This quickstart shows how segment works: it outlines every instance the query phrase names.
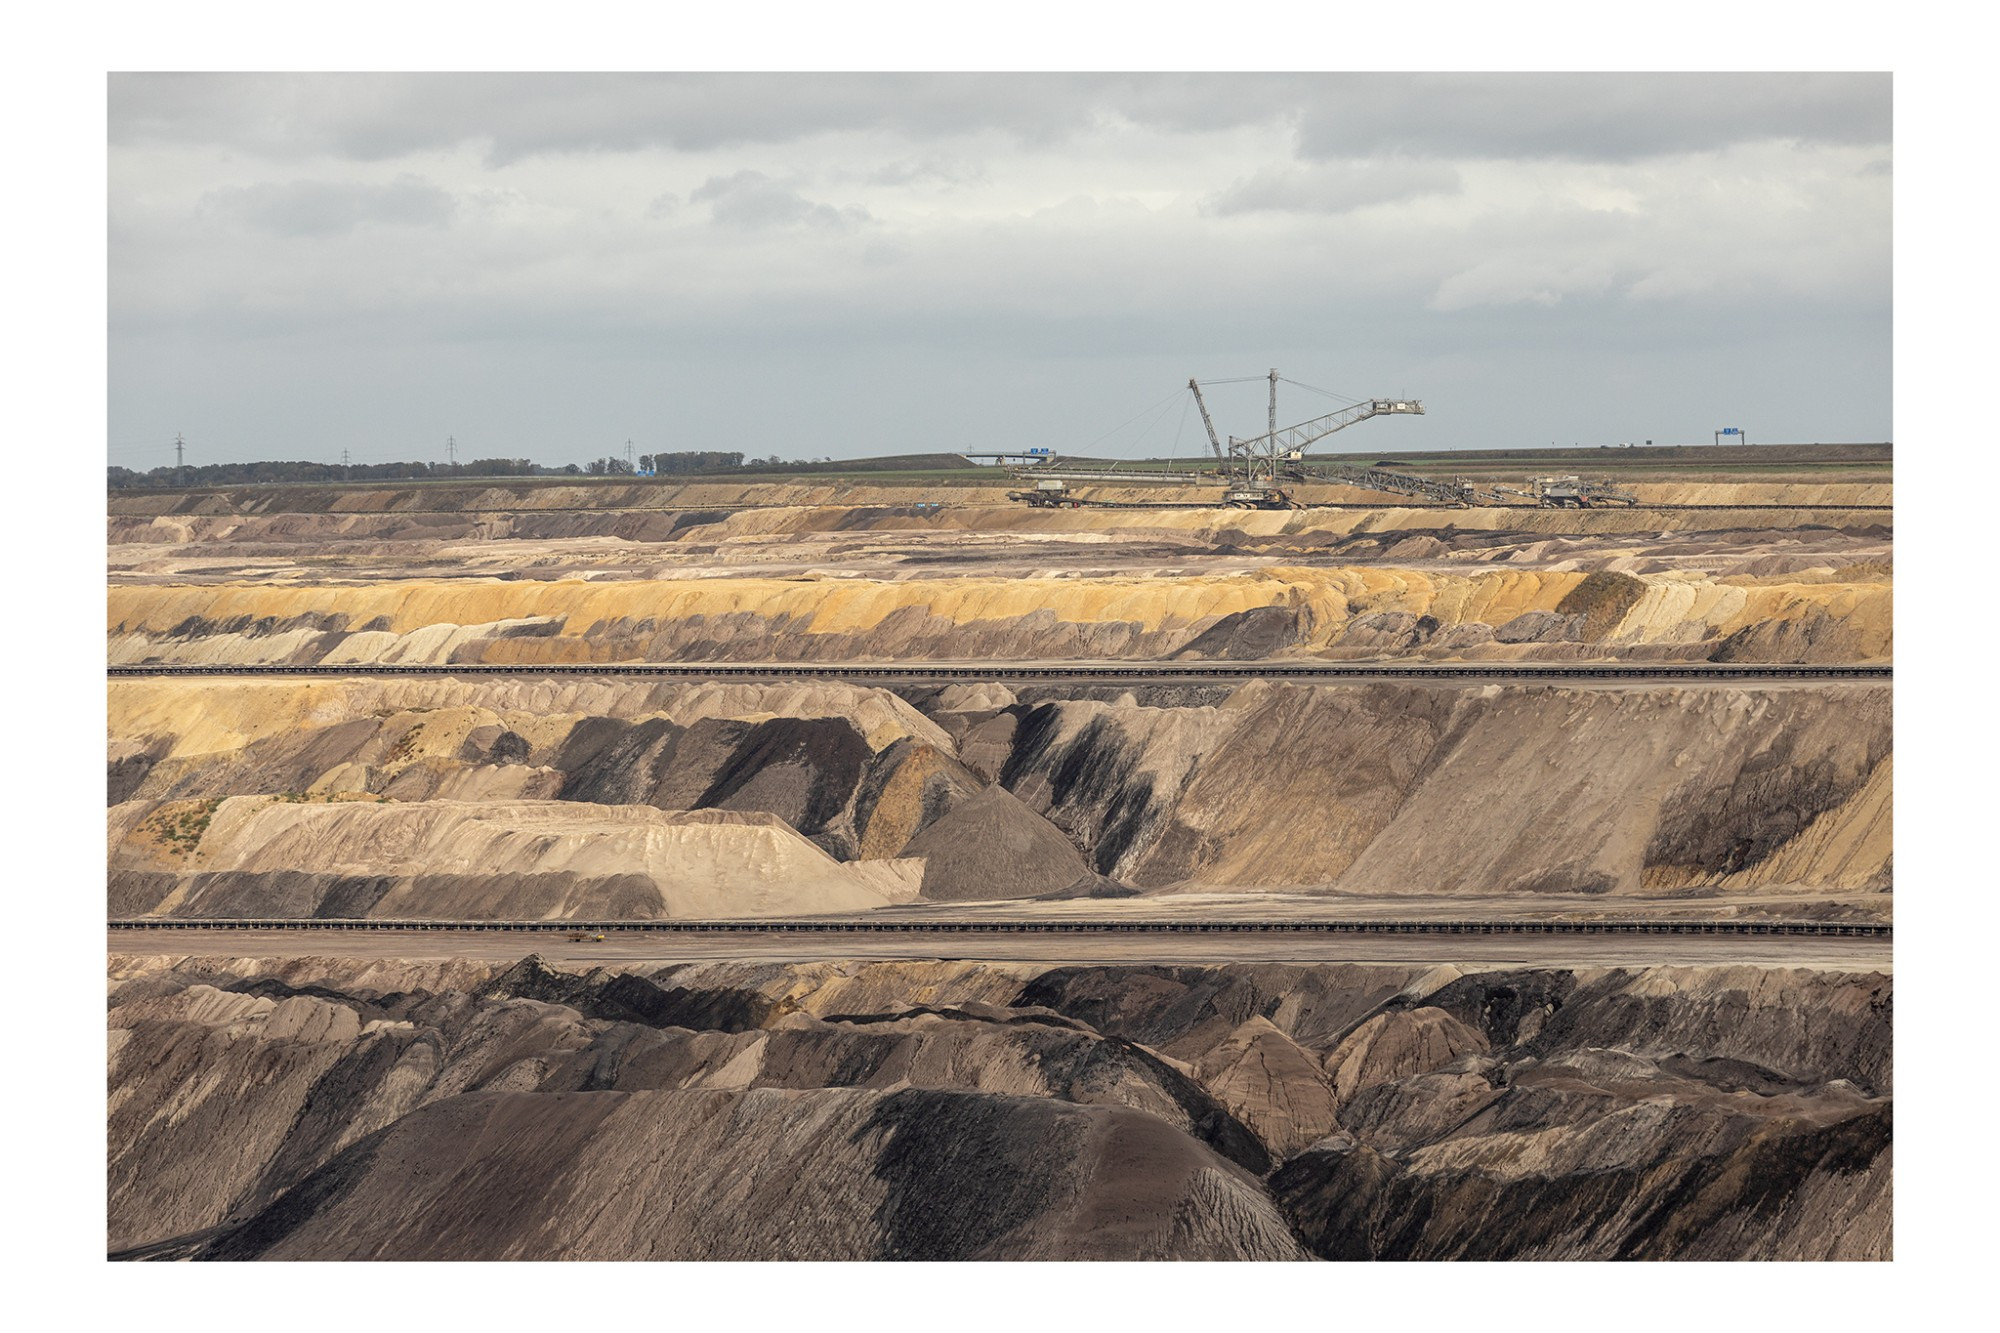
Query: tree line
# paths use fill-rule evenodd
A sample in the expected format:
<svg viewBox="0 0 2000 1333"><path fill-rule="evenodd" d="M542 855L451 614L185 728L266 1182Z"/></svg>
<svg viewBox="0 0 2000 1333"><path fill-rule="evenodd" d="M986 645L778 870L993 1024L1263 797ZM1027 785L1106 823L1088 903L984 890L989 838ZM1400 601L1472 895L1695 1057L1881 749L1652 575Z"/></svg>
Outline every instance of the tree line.
<svg viewBox="0 0 2000 1333"><path fill-rule="evenodd" d="M679 452L637 455L636 472L643 475L683 475L732 469L744 466L744 455L740 452L706 451L683 451ZM632 475L636 466L624 458L609 456L591 460L583 470L592 475ZM572 464L568 471L578 471Z"/></svg>
<svg viewBox="0 0 2000 1333"><path fill-rule="evenodd" d="M107 470L109 489L360 481L440 480L549 476L632 475L636 467L623 457L603 457L584 464L544 466L527 459L476 459L460 464L409 462L338 464L304 461L268 461L156 467L143 472L111 464ZM638 456L636 472L651 475L676 476L736 469L745 465L742 452L710 451L683 451Z"/></svg>

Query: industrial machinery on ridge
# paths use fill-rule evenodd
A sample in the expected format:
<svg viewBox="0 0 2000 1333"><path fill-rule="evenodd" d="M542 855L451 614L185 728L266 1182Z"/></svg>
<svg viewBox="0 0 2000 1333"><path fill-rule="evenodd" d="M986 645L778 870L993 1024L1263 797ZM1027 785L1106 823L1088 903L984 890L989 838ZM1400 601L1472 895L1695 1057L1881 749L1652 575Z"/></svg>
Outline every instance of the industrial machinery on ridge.
<svg viewBox="0 0 2000 1333"><path fill-rule="evenodd" d="M1495 483L1492 489L1496 496L1512 496L1533 500L1540 508L1590 508L1612 506L1631 507L1639 501L1636 495L1619 489L1613 483L1585 481L1575 475L1535 478L1526 491Z"/></svg>
<svg viewBox="0 0 2000 1333"><path fill-rule="evenodd" d="M1304 481L1312 478L1305 468L1306 452L1318 441L1346 427L1376 416L1425 413L1421 401L1401 399L1368 399L1281 430L1277 425L1277 387L1280 377L1275 367L1269 373L1268 430L1262 435L1245 439L1230 436L1226 450L1216 431L1198 381L1191 377L1188 383L1216 459L1219 473L1227 482L1223 503L1231 507L1260 508L1293 508L1292 497L1278 486L1281 480ZM1431 488L1444 489L1443 484L1393 473L1381 473L1379 478L1392 484L1369 489L1390 489L1397 493L1427 494ZM1337 472L1370 475L1378 470L1336 466ZM1368 485L1358 480L1349 484Z"/></svg>
<svg viewBox="0 0 2000 1333"><path fill-rule="evenodd" d="M1459 485L1378 469L1339 464L1308 470L1307 452L1314 444L1341 429L1379 415L1424 414L1423 404L1418 400L1377 398L1358 401L1322 416L1281 429L1277 426L1277 369L1268 374L1270 389L1267 432L1244 440L1230 435L1226 447L1216 430L1198 380L1187 381L1214 455L1216 465L1208 475L1224 482L1223 504L1230 507L1270 509L1295 508L1293 498L1279 483L1323 479L1446 503L1467 503ZM1009 492L1010 498L1037 507L1076 507L1084 503L1069 491L1072 481L1156 481L1173 479L1172 474L1113 466L1066 466L1060 457L1048 454L1009 469L1016 479L1035 482L1033 490Z"/></svg>
<svg viewBox="0 0 2000 1333"><path fill-rule="evenodd" d="M1033 488L1008 492L1008 499L1040 508L1147 507L1137 502L1083 499L1071 488L1074 482L1139 483L1222 481L1222 504L1232 508L1287 509L1300 507L1284 483L1324 482L1384 493L1441 506L1510 505L1513 497L1547 508L1587 508L1636 504L1638 497L1607 482L1584 481L1575 476L1535 478L1526 490L1495 484L1487 491L1464 479L1443 480L1376 466L1308 459L1311 447L1344 428L1378 416L1425 414L1421 400L1378 397L1354 401L1332 412L1282 429L1277 426L1277 369L1270 370L1266 433L1248 438L1228 437L1226 445L1217 431L1198 379L1187 381L1214 456L1214 465L1199 472L1090 460L1069 460L1045 449L966 457L990 457L1009 464L1009 474Z"/></svg>

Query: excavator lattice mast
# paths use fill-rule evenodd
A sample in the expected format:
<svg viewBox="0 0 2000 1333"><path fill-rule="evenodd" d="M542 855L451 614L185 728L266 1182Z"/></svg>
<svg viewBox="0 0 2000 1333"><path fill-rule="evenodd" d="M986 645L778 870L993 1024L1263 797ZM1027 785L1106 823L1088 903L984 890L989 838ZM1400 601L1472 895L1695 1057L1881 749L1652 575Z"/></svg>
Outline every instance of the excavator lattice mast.
<svg viewBox="0 0 2000 1333"><path fill-rule="evenodd" d="M1278 431L1277 420L1277 390L1279 375L1276 368L1272 368L1269 373L1269 389L1267 423L1267 437L1275 439ZM1275 481L1275 469L1271 480Z"/></svg>
<svg viewBox="0 0 2000 1333"><path fill-rule="evenodd" d="M1223 447L1212 421L1209 411L1201 394L1198 382L1191 377L1188 385L1198 409L1212 449L1219 463L1225 459Z"/></svg>

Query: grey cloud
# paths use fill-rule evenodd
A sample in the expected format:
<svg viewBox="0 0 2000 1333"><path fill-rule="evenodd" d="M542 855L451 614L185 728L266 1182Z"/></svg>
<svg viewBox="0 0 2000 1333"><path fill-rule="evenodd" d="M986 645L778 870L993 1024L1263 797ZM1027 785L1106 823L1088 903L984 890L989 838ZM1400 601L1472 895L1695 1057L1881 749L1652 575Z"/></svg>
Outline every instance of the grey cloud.
<svg viewBox="0 0 2000 1333"><path fill-rule="evenodd" d="M1389 162L1301 168L1268 168L1238 182L1202 202L1203 213L1218 216L1263 212L1336 214L1375 204L1394 202L1429 195L1457 193L1462 185L1457 170L1433 163Z"/></svg>
<svg viewBox="0 0 2000 1333"><path fill-rule="evenodd" d="M976 132L1000 132L1029 143L1052 142L1119 120L1174 132L1216 131L1249 124L1296 122L1301 156L1322 159L1374 154L1624 160L1770 138L1848 144L1890 141L1890 79L1887 74L1130 74L685 74L119 75L111 79L111 141L220 143L265 153L317 152L368 160L480 142L496 164L536 154L784 143L828 132L892 132L921 143Z"/></svg>
<svg viewBox="0 0 2000 1333"><path fill-rule="evenodd" d="M406 175L384 185L301 180L217 189L204 196L203 203L208 210L236 218L252 227L283 238L340 234L366 224L435 227L448 225L457 207L453 195L418 177Z"/></svg>
<svg viewBox="0 0 2000 1333"><path fill-rule="evenodd" d="M1299 126L1300 156L1330 158L1385 152L1467 158L1545 157L1613 161L1717 149L1731 144L1770 139L1843 144L1887 144L1891 136L1890 77L1886 74L1573 74L1420 75L1362 74L1345 76L1304 105Z"/></svg>
<svg viewBox="0 0 2000 1333"><path fill-rule="evenodd" d="M861 174L859 179L868 185L894 187L921 184L955 186L986 182L987 176L984 169L937 157L914 160L899 160Z"/></svg>
<svg viewBox="0 0 2000 1333"><path fill-rule="evenodd" d="M937 421L975 422L962 440L1080 442L1194 374L1254 373L1275 364L1307 381L1432 399L1433 416L1384 425L1400 444L1696 437L1733 415L1808 439L1881 438L1888 425L1889 199L1886 78L1499 79L1325 76L745 77L119 76L113 80L109 272L112 438L152 438L158 427L337 450L357 428L466 438L476 415L496 451L545 457L562 439L626 439L634 421L666 420L677 438L740 430L745 397L775 406L759 427L847 455L936 446ZM349 235L300 264L297 245L245 235L252 225L283 236ZM956 197L932 181L990 161L990 187ZM1463 185L1389 218L1360 200ZM619 158L621 150L702 147L701 155ZM479 165L560 153L496 174ZM1170 135L1250 128L1199 142ZM1067 136L1059 152L1017 151Z"/></svg>
<svg viewBox="0 0 2000 1333"><path fill-rule="evenodd" d="M110 129L112 142L173 141L229 144L260 152L315 151L370 161L466 143L485 143L495 164L539 153L635 150L660 147L697 151L751 143L780 143L830 131L899 131L919 139L996 128L1032 141L1046 140L1092 124L1096 83L1066 75L488 74L306 75L118 75L112 79Z"/></svg>
<svg viewBox="0 0 2000 1333"><path fill-rule="evenodd" d="M794 190L755 170L744 170L727 177L713 177L690 194L691 202L709 201L715 222L748 231L802 225L824 230L845 230L872 220L866 210L857 207L841 208L811 201Z"/></svg>

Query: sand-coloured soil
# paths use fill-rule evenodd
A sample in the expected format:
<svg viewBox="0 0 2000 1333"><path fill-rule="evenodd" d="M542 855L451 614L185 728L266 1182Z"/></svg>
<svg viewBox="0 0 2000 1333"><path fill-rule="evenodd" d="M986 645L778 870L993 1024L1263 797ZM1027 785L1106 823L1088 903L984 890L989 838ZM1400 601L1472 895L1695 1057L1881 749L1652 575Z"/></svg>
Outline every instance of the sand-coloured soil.
<svg viewBox="0 0 2000 1333"><path fill-rule="evenodd" d="M1641 515L1585 511L1516 511L1508 523L1469 525L1458 510L1314 511L1280 525L1249 511L1096 510L1099 526L1013 530L1023 516L991 508L948 520L942 513L831 509L775 512L597 510L476 515L371 515L281 514L251 517L111 518L108 561L113 584L255 584L334 587L422 578L455 581L480 578L605 581L751 578L790 580L827 574L886 580L1016 577L1223 577L1290 565L1476 570L1495 567L1564 571L1855 582L1883 578L1892 560L1890 515L1867 510L1645 511L1657 523L1632 526Z"/></svg>
<svg viewBox="0 0 2000 1333"><path fill-rule="evenodd" d="M735 717L716 717L714 687L494 681L214 682L155 680L113 682L109 773L116 841L137 830L121 864L135 873L191 871L190 835L206 804L248 794L311 799L436 805L556 798L597 808L716 809L770 814L843 861L925 857L925 898L938 902L1047 895L1099 874L1148 889L1211 884L1377 895L1641 895L1756 892L1881 893L1892 885L1891 690L1871 685L1577 687L1248 685L1199 690L913 691L929 718L891 692L834 686L808 695L733 686ZM805 720L761 713L790 699L800 711L850 713ZM307 848L291 869L338 874ZM132 885L133 900L157 901L167 890Z"/></svg>
<svg viewBox="0 0 2000 1333"><path fill-rule="evenodd" d="M722 809L773 814L840 859L895 857L912 836L986 783L954 760L947 733L892 693L846 686L654 685L601 681L364 680L206 683L172 680L115 682L110 692L111 743L107 791L112 804L198 802L251 793L320 800L366 796L402 801L496 801L550 799L674 809Z"/></svg>
<svg viewBox="0 0 2000 1333"><path fill-rule="evenodd" d="M883 913L886 919L1323 917L1884 916L1892 877L1892 692L1879 684L912 686L706 684L535 677L536 665L681 660L1221 660L1887 662L1892 654L1892 514L1883 449L1873 465L1713 473L1637 465L1620 473L1649 506L1775 506L1576 511L1418 507L1334 486L1302 488L1322 508L1264 512L1213 508L1214 488L1086 487L1094 499L1193 506L1030 510L988 486L818 481L265 488L110 498L108 648L113 663L488 664L528 668L504 679L114 679L108 692L107 903L113 916L626 919ZM1815 966L1517 967L1503 938L1435 963L1049 964L1049 957L1148 957L1116 945L1019 961L772 961L831 953L766 936L719 961L662 965L653 946L552 937L564 967L501 952L408 962L375 935L351 957L113 957L109 1001L108 1245L126 1257L219 1259L1886 1258L1891 1254L1892 983L1775 939L1759 957Z"/></svg>
<svg viewBox="0 0 2000 1333"><path fill-rule="evenodd" d="M567 565L601 561L610 565L668 561L780 563L797 550L849 558L858 553L900 552L1034 560L1038 554L1091 551L1103 560L1135 547L1167 552L1364 549L1371 537L1387 541L1442 535L1489 548L1514 538L1635 544L1699 540L1705 535L1759 531L1779 540L1821 540L1845 530L1887 532L1892 521L1889 510L1835 505L1822 508L1601 510L1356 508L1275 512L1198 508L1151 508L1048 511L999 506L905 509L787 508L679 511L590 510L472 515L280 515L265 517L110 517L106 531L114 570L163 571L207 557L240 569L260 561L304 560L295 578L373 557L408 561L404 573L454 574L507 563L547 578Z"/></svg>
<svg viewBox="0 0 2000 1333"><path fill-rule="evenodd" d="M1087 847L1096 870L1145 887L1181 882L1314 885L1367 895L1541 893L1630 894L1667 889L1793 885L1876 892L1890 884L1890 819L1881 799L1893 733L1887 687L1802 687L1755 691L1690 686L1647 689L1378 686L1335 688L1250 683L1213 705L1161 707L1075 700L1015 704L1015 735L999 780Z"/></svg>
<svg viewBox="0 0 2000 1333"><path fill-rule="evenodd" d="M409 581L345 588L158 585L113 587L108 600L110 662L308 664L349 662L534 664L690 660L826 660L1236 657L1413 658L1432 660L1585 660L1605 658L1810 662L1884 661L1892 655L1891 588L1883 572L1863 582L1541 570L1460 573L1366 566L1349 568L1275 567L1241 575L1199 578L954 578L889 582L866 579L691 579L606 583L485 580Z"/></svg>
<svg viewBox="0 0 2000 1333"><path fill-rule="evenodd" d="M772 815L723 811L667 812L648 807L553 801L297 802L263 796L220 800L196 846L154 882L167 891L147 912L202 917L368 916L386 918L498 919L756 917L865 910L915 898L922 873L921 862L836 862ZM122 806L111 814L113 888L121 870L158 871L159 859Z"/></svg>

